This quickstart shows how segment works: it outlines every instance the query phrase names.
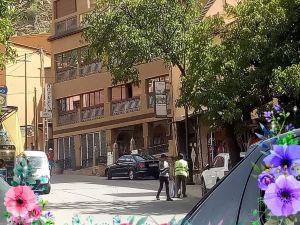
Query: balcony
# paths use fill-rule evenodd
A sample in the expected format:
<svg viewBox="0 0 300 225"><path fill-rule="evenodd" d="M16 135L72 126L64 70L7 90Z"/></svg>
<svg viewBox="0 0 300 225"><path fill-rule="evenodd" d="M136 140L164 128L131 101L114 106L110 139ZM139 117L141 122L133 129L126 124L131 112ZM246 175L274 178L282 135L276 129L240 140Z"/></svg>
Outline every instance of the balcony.
<svg viewBox="0 0 300 225"><path fill-rule="evenodd" d="M66 71L57 72L56 76L57 78L57 82L61 82L69 80L75 79L77 74L77 69L75 68L71 68L73 69L64 70Z"/></svg>
<svg viewBox="0 0 300 225"><path fill-rule="evenodd" d="M166 153L169 151L169 145L167 144L163 144L161 145L160 145L148 147L147 152L150 155L155 155L159 154Z"/></svg>
<svg viewBox="0 0 300 225"><path fill-rule="evenodd" d="M100 62L96 62L98 63L93 63L86 65L84 65L80 66L79 70L79 74L81 77L96 73L100 72L101 68L101 66L102 66Z"/></svg>
<svg viewBox="0 0 300 225"><path fill-rule="evenodd" d="M77 111L71 111L73 112L69 112L62 114L61 113L58 117L58 124L61 125L66 125L75 123L79 122L79 112Z"/></svg>
<svg viewBox="0 0 300 225"><path fill-rule="evenodd" d="M124 114L136 111L140 111L141 107L141 102L140 97L135 97L130 99L118 101L112 103L112 115L117 115Z"/></svg>
<svg viewBox="0 0 300 225"><path fill-rule="evenodd" d="M97 119L104 117L104 105L99 105L101 106L96 106L91 108L83 109L81 112L81 121L87 121Z"/></svg>
<svg viewBox="0 0 300 225"><path fill-rule="evenodd" d="M55 35L61 35L77 30L78 27L77 22L77 16L72 16L74 17L68 18L66 19L55 23Z"/></svg>

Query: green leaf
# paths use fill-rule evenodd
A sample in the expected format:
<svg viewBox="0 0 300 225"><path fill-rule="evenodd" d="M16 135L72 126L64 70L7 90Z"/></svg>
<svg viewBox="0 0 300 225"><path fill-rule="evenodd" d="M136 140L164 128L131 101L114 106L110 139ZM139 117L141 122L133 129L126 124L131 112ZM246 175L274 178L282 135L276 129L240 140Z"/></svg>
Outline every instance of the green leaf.
<svg viewBox="0 0 300 225"><path fill-rule="evenodd" d="M260 169L257 165L258 164L252 163L253 170L257 173L260 173L261 172Z"/></svg>
<svg viewBox="0 0 300 225"><path fill-rule="evenodd" d="M137 225L145 225L146 222L148 218L146 217L142 217L144 218L139 219L136 224Z"/></svg>
<svg viewBox="0 0 300 225"><path fill-rule="evenodd" d="M256 209L252 211L252 215L255 216L257 215L258 211L257 209Z"/></svg>

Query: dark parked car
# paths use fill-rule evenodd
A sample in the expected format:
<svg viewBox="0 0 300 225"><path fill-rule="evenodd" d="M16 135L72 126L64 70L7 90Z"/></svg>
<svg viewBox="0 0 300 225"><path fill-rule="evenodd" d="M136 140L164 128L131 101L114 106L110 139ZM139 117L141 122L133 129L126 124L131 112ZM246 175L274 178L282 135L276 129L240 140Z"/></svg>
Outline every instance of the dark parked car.
<svg viewBox="0 0 300 225"><path fill-rule="evenodd" d="M151 176L158 180L159 176L159 171L158 167L159 161L152 157L134 154L132 155L124 155L119 158L115 163L109 166L106 170L106 174L108 179L112 179L114 177L127 177L131 180L133 180L139 177L151 177Z"/></svg>
<svg viewBox="0 0 300 225"><path fill-rule="evenodd" d="M259 145L254 146L245 158L231 170L229 174L222 179L207 193L204 196L200 201L183 220L182 224L203 225L208 225L209 221L213 225L217 224L223 220L223 225L238 225L236 224L244 225L249 224L253 221L259 220L262 225L266 223L266 216L261 212L264 212L264 204L259 205L258 198L263 196L263 192L260 191L257 184L257 179L251 175L258 174L253 171L253 163L259 165L263 164L263 160L265 156L265 152L269 152L271 148L271 139L262 142L266 147L263 148ZM295 138L299 139L300 133L300 129L295 130L296 136ZM294 225L300 225L300 216L298 212L298 221ZM254 210L258 210L258 213L252 213Z"/></svg>

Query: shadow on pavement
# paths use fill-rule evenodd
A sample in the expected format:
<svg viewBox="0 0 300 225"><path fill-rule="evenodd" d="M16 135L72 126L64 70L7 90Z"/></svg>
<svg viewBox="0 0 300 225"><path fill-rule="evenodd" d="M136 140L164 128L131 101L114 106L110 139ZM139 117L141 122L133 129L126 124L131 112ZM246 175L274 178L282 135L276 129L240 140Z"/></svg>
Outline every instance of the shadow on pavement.
<svg viewBox="0 0 300 225"><path fill-rule="evenodd" d="M49 204L47 208L49 210L82 210L80 214L98 214L121 215L139 215L148 216L169 214L172 215L180 214L184 214L195 205L196 202L195 199L187 199L186 201L185 207L182 207L182 200L178 201L168 202L164 200L156 201L145 201L127 202L123 201L115 202L91 201L78 202L70 203L67 202L63 204Z"/></svg>

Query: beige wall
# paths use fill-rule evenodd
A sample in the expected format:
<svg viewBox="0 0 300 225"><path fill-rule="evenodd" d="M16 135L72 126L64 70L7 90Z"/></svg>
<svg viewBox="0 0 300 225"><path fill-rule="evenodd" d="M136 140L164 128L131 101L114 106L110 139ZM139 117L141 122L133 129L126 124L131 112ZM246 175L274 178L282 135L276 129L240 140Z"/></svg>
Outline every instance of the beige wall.
<svg viewBox="0 0 300 225"><path fill-rule="evenodd" d="M216 0L215 2L210 8L207 12L205 16L212 16L218 14L222 14L224 12L224 8L226 4L233 5L238 4L236 3L240 0Z"/></svg>
<svg viewBox="0 0 300 225"><path fill-rule="evenodd" d="M8 105L17 106L19 112L20 124L21 126L25 125L25 71L24 54L27 53L28 54L27 71L27 90L28 114L27 121L28 125L31 125L34 119L34 112L33 108L34 106L33 102L34 94L34 89L36 86L37 92L37 102L39 102L42 94L42 90L40 78L40 57L39 53L30 54L36 51L36 50L24 48L22 47L14 46L17 52L18 56L18 60L16 63L7 65L6 73L7 77L6 76L8 90L7 103ZM50 62L50 57L45 55L44 61L45 67L49 67L51 63Z"/></svg>

